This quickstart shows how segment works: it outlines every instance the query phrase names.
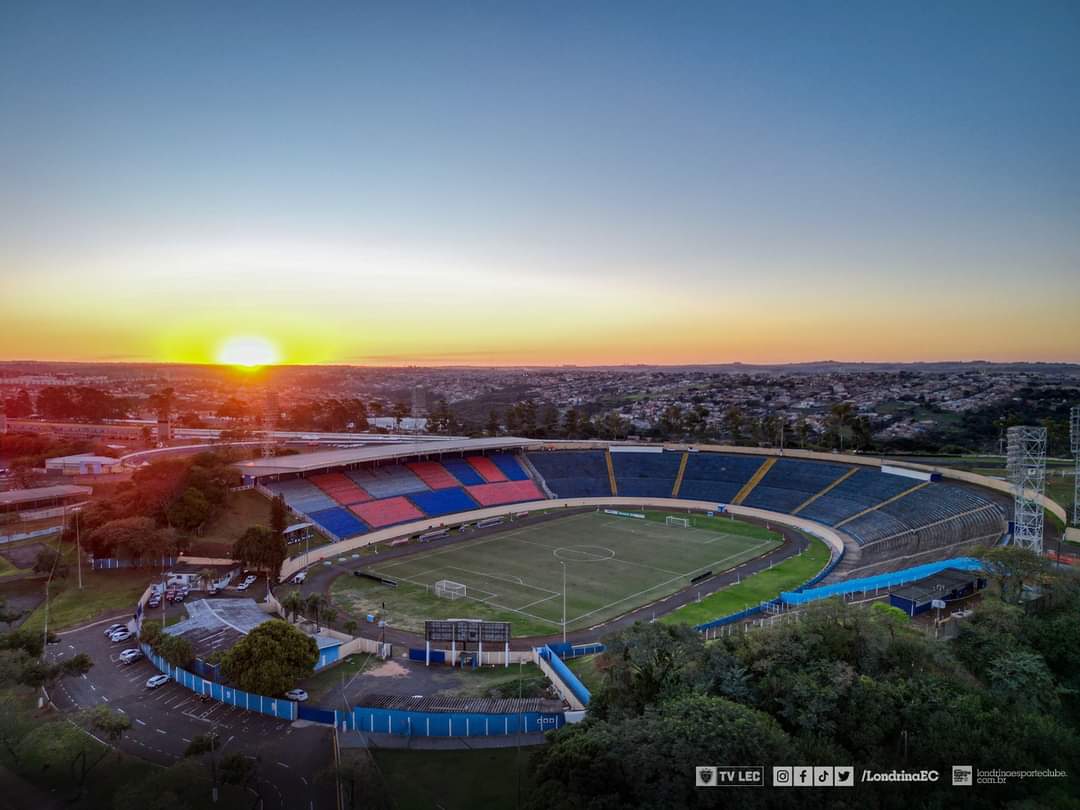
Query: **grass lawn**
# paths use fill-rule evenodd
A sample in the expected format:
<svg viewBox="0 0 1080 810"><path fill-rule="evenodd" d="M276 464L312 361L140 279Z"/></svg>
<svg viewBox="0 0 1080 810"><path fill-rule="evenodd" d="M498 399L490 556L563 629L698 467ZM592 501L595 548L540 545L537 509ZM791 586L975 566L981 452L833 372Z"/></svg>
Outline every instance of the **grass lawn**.
<svg viewBox="0 0 1080 810"><path fill-rule="evenodd" d="M244 531L254 525L270 527L271 503L269 499L253 490L230 493L222 510L206 528L203 535L195 540L190 553L194 556L218 556L227 555L234 543Z"/></svg>
<svg viewBox="0 0 1080 810"><path fill-rule="evenodd" d="M4 557L0 555L0 578L15 575L21 573L22 571Z"/></svg>
<svg viewBox="0 0 1080 810"><path fill-rule="evenodd" d="M731 614L764 601L775 598L782 591L794 588L814 575L828 563L830 556L829 549L823 541L809 536L810 546L802 555L788 559L770 569L760 572L735 585L729 586L697 602L684 606L661 618L663 622L696 625Z"/></svg>
<svg viewBox="0 0 1080 810"><path fill-rule="evenodd" d="M156 576L154 569L94 571L83 570L83 590L78 589L76 572L73 565L65 578L54 579L49 591L49 626L51 630L60 630L89 622L100 616L119 610L127 610L133 613L138 599L148 585ZM27 618L23 626L32 629L43 629L46 605L42 604Z"/></svg>
<svg viewBox="0 0 1080 810"><path fill-rule="evenodd" d="M379 664L379 659L369 653L361 653L348 656L343 662L324 671L315 674L303 681L299 686L308 692L310 701L320 706L330 706L341 697L341 690L343 679L346 685L354 677Z"/></svg>
<svg viewBox="0 0 1080 810"><path fill-rule="evenodd" d="M604 675L597 667L598 655L589 655L573 658L564 659L564 662L568 667L582 682L591 693L596 694L603 686Z"/></svg>
<svg viewBox="0 0 1080 810"><path fill-rule="evenodd" d="M648 520L618 517L596 511L511 528L492 535L374 564L370 570L399 582L397 588L353 576L339 577L332 585L333 600L357 619L369 613L381 613L391 626L419 632L425 619L470 618L511 621L515 635L549 634L561 630L563 611L563 578L565 570L567 628L591 627L687 586L691 578L706 570L723 571L777 547L781 537L762 528L718 518L695 517L695 526L688 529L663 525L666 512L651 512ZM452 600L435 597L432 586L442 578L467 585L467 599Z"/></svg>
<svg viewBox="0 0 1080 810"><path fill-rule="evenodd" d="M373 749L386 792L397 810L430 810L437 807L446 810L499 810L519 806L518 797L527 798L534 789L529 777L528 760L534 748L507 748L445 751ZM347 751L348 755L358 755L353 751Z"/></svg>

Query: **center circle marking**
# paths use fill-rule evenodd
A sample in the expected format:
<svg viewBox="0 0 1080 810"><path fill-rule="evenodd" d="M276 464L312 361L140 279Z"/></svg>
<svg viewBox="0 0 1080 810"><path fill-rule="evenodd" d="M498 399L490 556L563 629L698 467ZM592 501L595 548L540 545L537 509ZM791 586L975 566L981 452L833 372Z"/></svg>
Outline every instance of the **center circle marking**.
<svg viewBox="0 0 1080 810"><path fill-rule="evenodd" d="M576 545L578 546L558 547L552 551L556 559L569 562L593 562L611 559L616 556L615 551L607 547L592 545Z"/></svg>

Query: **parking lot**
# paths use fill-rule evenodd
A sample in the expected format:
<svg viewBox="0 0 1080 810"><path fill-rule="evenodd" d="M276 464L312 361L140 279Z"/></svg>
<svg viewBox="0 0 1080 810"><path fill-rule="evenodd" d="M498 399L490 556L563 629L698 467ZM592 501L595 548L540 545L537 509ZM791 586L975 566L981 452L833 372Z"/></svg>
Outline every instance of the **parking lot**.
<svg viewBox="0 0 1080 810"><path fill-rule="evenodd" d="M336 806L333 787L313 780L315 775L330 764L332 757L331 729L301 721L290 723L202 699L171 681L155 689L148 689L145 682L159 672L144 658L126 666L118 660L122 650L137 646L134 640L113 644L103 632L115 620L110 620L60 635L60 643L49 646L49 657L57 661L85 651L95 663L88 675L64 679L49 696L62 711L75 711L103 704L130 717L131 726L120 745L122 750L167 766L179 760L193 738L214 731L219 737L223 753L239 752L258 760L258 783L267 807L325 809Z"/></svg>

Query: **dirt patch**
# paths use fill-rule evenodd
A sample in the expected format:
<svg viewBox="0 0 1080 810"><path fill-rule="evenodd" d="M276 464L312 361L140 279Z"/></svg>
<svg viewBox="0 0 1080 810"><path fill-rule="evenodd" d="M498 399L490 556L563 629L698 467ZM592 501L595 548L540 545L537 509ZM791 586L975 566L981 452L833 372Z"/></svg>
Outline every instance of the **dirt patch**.
<svg viewBox="0 0 1080 810"><path fill-rule="evenodd" d="M46 548L42 543L32 543L25 545L20 545L9 548L0 548L0 556L2 556L19 569L28 569L32 568L37 558L38 554Z"/></svg>
<svg viewBox="0 0 1080 810"><path fill-rule="evenodd" d="M378 678L402 678L410 676L410 670L400 663L391 659L386 661L381 665L364 673L365 677Z"/></svg>

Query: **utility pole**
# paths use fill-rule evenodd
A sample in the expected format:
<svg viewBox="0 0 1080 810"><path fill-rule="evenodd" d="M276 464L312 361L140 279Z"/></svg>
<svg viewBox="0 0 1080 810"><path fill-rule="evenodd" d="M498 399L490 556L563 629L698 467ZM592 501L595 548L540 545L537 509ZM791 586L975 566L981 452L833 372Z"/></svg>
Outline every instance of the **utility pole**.
<svg viewBox="0 0 1080 810"><path fill-rule="evenodd" d="M567 590L566 583L566 561L560 561L562 565L563 581L563 616L562 620L563 636L563 643L565 646L567 638L566 631L567 626L566 615L566 594Z"/></svg>
<svg viewBox="0 0 1080 810"><path fill-rule="evenodd" d="M81 569L81 547L80 526L79 515L81 511L81 507L76 507L72 510L75 515L75 523L77 542L77 554L78 588L82 591L83 585Z"/></svg>

